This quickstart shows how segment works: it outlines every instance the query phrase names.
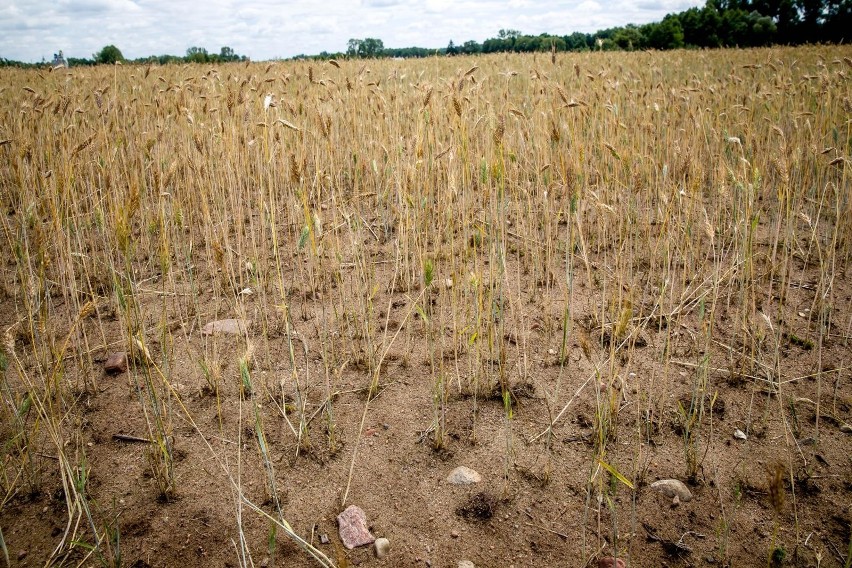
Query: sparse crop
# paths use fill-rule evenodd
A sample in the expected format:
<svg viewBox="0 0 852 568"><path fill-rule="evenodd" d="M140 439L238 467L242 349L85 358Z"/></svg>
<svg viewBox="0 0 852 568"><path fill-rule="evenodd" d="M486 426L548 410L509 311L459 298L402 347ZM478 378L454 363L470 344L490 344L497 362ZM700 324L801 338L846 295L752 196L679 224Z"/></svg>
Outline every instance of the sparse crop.
<svg viewBox="0 0 852 568"><path fill-rule="evenodd" d="M501 527L495 548L592 560L605 552L647 566L694 550L732 564L754 564L747 551L768 550L770 565L812 551L833 550L840 566L848 532L817 529L828 514L810 499L796 472L817 465L831 490L841 492L849 414L850 262L852 227L849 47L814 47L743 50L514 55L406 60L83 68L45 72L0 68L0 472L0 547L5 555L31 545L8 519L35 517L35 508L52 506L61 528L34 529L52 549L29 552L43 563L131 562L144 551L143 509L158 531L176 519L191 524L172 535L216 534L192 548L200 556L236 556L241 566L258 565L260 556L331 566L345 563L348 555L319 544L341 506L357 501L400 513L414 533L460 521L455 506L436 511L430 496L446 489L433 474L449 460L472 460L495 479L492 527ZM696 494L691 503L663 502L644 488L650 476L687 478ZM656 523L657 508L678 516L696 503L720 517L675 535ZM478 551L485 566L503 559L461 539L434 552L436 566L456 563L443 548ZM423 543L400 533L394 565L415 564ZM113 350L129 353L128 374L102 377L102 362ZM245 322L233 333L200 333L206 323L227 318ZM771 521L771 537L741 527ZM756 460L779 465L767 483ZM379 529L390 530L387 517L376 514Z"/></svg>

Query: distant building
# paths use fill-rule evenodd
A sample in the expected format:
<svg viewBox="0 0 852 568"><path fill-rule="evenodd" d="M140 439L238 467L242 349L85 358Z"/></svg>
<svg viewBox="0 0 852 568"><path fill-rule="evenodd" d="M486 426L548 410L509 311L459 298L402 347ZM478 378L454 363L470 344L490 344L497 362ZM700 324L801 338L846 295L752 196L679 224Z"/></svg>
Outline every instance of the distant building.
<svg viewBox="0 0 852 568"><path fill-rule="evenodd" d="M52 65L54 68L59 67L68 67L67 61L64 57L62 49L58 52L53 55Z"/></svg>

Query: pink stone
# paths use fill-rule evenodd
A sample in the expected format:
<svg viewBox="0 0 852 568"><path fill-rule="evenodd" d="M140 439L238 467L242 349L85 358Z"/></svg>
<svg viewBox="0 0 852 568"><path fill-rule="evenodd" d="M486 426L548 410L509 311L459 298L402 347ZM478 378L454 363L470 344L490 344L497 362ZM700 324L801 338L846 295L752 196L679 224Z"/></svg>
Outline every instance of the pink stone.
<svg viewBox="0 0 852 568"><path fill-rule="evenodd" d="M369 531L366 519L366 515L364 511L355 505L349 505L337 518L340 538L347 549L352 549L356 547L373 543L376 539Z"/></svg>
<svg viewBox="0 0 852 568"><path fill-rule="evenodd" d="M622 559L618 559L611 557L603 557L598 560L598 568L625 568L625 564Z"/></svg>
<svg viewBox="0 0 852 568"><path fill-rule="evenodd" d="M107 374L118 374L127 370L128 364L127 353L123 351L121 352L117 352L111 353L108 357L104 367Z"/></svg>

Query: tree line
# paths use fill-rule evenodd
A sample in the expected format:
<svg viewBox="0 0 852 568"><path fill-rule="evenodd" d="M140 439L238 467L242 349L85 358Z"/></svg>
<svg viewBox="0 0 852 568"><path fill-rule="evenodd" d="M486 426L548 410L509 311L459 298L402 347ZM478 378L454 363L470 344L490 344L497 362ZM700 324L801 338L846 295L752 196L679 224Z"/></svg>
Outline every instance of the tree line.
<svg viewBox="0 0 852 568"><path fill-rule="evenodd" d="M141 64L198 63L220 63L246 61L247 57L236 53L231 47L223 46L218 53L212 53L202 47L191 47L187 49L185 56L165 55L154 55L133 59L126 59L118 47L111 44L104 47L89 58L83 58L65 57L68 67L81 66L90 66L102 64L128 63ZM0 58L0 66L37 67L52 64L44 60L40 63L26 63Z"/></svg>
<svg viewBox="0 0 852 568"><path fill-rule="evenodd" d="M315 58L348 57L423 57L439 54L444 55L511 52L670 49L682 48L757 47L779 44L792 45L807 43L840 43L852 40L852 0L707 0L704 6L666 15L661 21L642 25L632 24L601 30L591 34L577 32L566 35L543 34L526 35L517 30L503 29L496 36L480 43L472 40L459 44L450 41L446 48L434 49L416 47L386 48L381 40L376 38L350 39L345 53L319 53Z"/></svg>

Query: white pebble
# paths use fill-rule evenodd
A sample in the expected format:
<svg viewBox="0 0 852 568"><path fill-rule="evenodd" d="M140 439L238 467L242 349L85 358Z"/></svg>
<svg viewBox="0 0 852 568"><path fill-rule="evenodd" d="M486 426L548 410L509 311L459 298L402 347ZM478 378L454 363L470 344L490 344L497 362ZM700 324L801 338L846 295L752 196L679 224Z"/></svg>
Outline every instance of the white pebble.
<svg viewBox="0 0 852 568"><path fill-rule="evenodd" d="M390 541L386 538L379 538L375 540L374 546L377 558L382 559L386 557L390 550Z"/></svg>

